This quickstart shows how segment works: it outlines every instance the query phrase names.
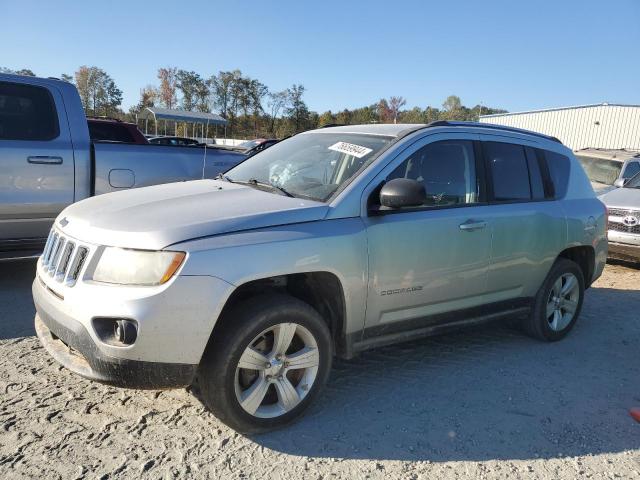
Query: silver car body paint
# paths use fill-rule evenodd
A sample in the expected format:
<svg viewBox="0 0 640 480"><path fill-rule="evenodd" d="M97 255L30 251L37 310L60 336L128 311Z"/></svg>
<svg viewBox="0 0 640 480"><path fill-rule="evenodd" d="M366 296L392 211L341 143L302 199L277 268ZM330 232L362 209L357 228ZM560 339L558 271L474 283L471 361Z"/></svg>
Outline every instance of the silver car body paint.
<svg viewBox="0 0 640 480"><path fill-rule="evenodd" d="M603 270L607 253L605 208L595 196L586 175L569 149L548 139L522 133L472 126L439 126L415 130L417 125L375 125L329 128L302 135L347 132L400 136L347 186L326 203L291 198L221 181L207 180L152 187L105 195L74 204L61 213L55 225L55 231L91 245L91 257L74 288L56 282L43 271L41 260L33 287L37 308L59 321L76 320L91 332L98 348L109 356L153 362L198 363L226 301L237 288L253 280L307 272L327 272L339 279L345 302L344 335L355 343L365 342L368 329L383 331L393 323L493 303L533 297L561 250L574 246L593 246L596 264L589 285ZM536 202L480 205L370 217L366 201L387 175L415 150L431 142L451 138L498 141L548 149L571 158L567 195L561 199ZM88 280L104 246L188 252L186 260L172 280L159 287L128 287L100 284ZM90 320L96 316L135 318L139 325L139 341L128 347L112 347L98 340ZM470 232L460 231L459 224L469 219L484 220L487 228Z"/></svg>

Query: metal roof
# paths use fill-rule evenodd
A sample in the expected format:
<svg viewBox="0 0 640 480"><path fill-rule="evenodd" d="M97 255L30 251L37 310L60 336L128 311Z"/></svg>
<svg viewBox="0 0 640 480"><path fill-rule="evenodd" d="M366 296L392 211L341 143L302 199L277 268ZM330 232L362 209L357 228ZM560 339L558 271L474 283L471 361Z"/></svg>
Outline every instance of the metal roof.
<svg viewBox="0 0 640 480"><path fill-rule="evenodd" d="M215 113L201 112L195 112L182 110L158 108L154 107L147 107L138 114L138 119L147 119L152 118L156 120L171 120L173 121L206 124L211 125L226 125L228 122L221 116Z"/></svg>
<svg viewBox="0 0 640 480"><path fill-rule="evenodd" d="M563 107L556 107L544 109L531 110L527 111L511 112L501 113L486 115L481 115L480 119L496 117L519 115L534 113L549 112L568 110L589 108L600 107L625 107L640 108L640 105L630 104L622 104L612 103L602 102L604 103L592 104L588 104L571 106Z"/></svg>

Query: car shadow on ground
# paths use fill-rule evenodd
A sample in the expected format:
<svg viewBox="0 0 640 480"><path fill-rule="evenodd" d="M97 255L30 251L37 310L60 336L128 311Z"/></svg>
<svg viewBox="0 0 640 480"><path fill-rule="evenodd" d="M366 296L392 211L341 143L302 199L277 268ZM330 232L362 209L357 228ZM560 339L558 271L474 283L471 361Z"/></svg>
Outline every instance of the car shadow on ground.
<svg viewBox="0 0 640 480"><path fill-rule="evenodd" d="M640 431L627 412L628 407L640 404L640 313L640 291L594 288L589 290L580 320L570 335L561 342L544 343L527 338L513 325L497 325L416 341L365 353L353 361L337 361L324 394L301 421L283 430L252 437L259 445L292 455L352 459L431 461L552 458L624 451L640 448Z"/></svg>
<svg viewBox="0 0 640 480"><path fill-rule="evenodd" d="M35 277L36 263L35 259L0 262L0 340L2 340L35 335L34 322L35 309L32 298L31 285Z"/></svg>

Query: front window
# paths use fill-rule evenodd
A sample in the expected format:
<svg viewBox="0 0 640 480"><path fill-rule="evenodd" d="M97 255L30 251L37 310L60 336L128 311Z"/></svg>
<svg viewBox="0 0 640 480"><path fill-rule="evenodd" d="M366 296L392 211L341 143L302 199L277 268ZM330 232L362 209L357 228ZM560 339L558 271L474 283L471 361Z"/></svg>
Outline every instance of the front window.
<svg viewBox="0 0 640 480"><path fill-rule="evenodd" d="M285 192L290 195L324 202L343 185L353 178L363 165L377 154L391 141L392 137L347 133L312 132L298 135L277 144L251 157L226 173L227 179L234 182L266 187Z"/></svg>

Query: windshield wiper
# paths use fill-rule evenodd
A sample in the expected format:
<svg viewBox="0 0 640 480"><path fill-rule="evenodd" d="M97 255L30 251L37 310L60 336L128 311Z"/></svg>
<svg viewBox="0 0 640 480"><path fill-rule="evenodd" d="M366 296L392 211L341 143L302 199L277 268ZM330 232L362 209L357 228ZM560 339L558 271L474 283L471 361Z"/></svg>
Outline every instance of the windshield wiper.
<svg viewBox="0 0 640 480"><path fill-rule="evenodd" d="M231 178L227 176L222 173L219 173L214 179L218 180L222 180L226 181L230 183L235 183Z"/></svg>
<svg viewBox="0 0 640 480"><path fill-rule="evenodd" d="M293 197L295 196L282 187L272 184L273 183L262 182L254 178L250 178L247 182L243 182L245 183L253 185L267 187L276 190L282 194L288 197Z"/></svg>

